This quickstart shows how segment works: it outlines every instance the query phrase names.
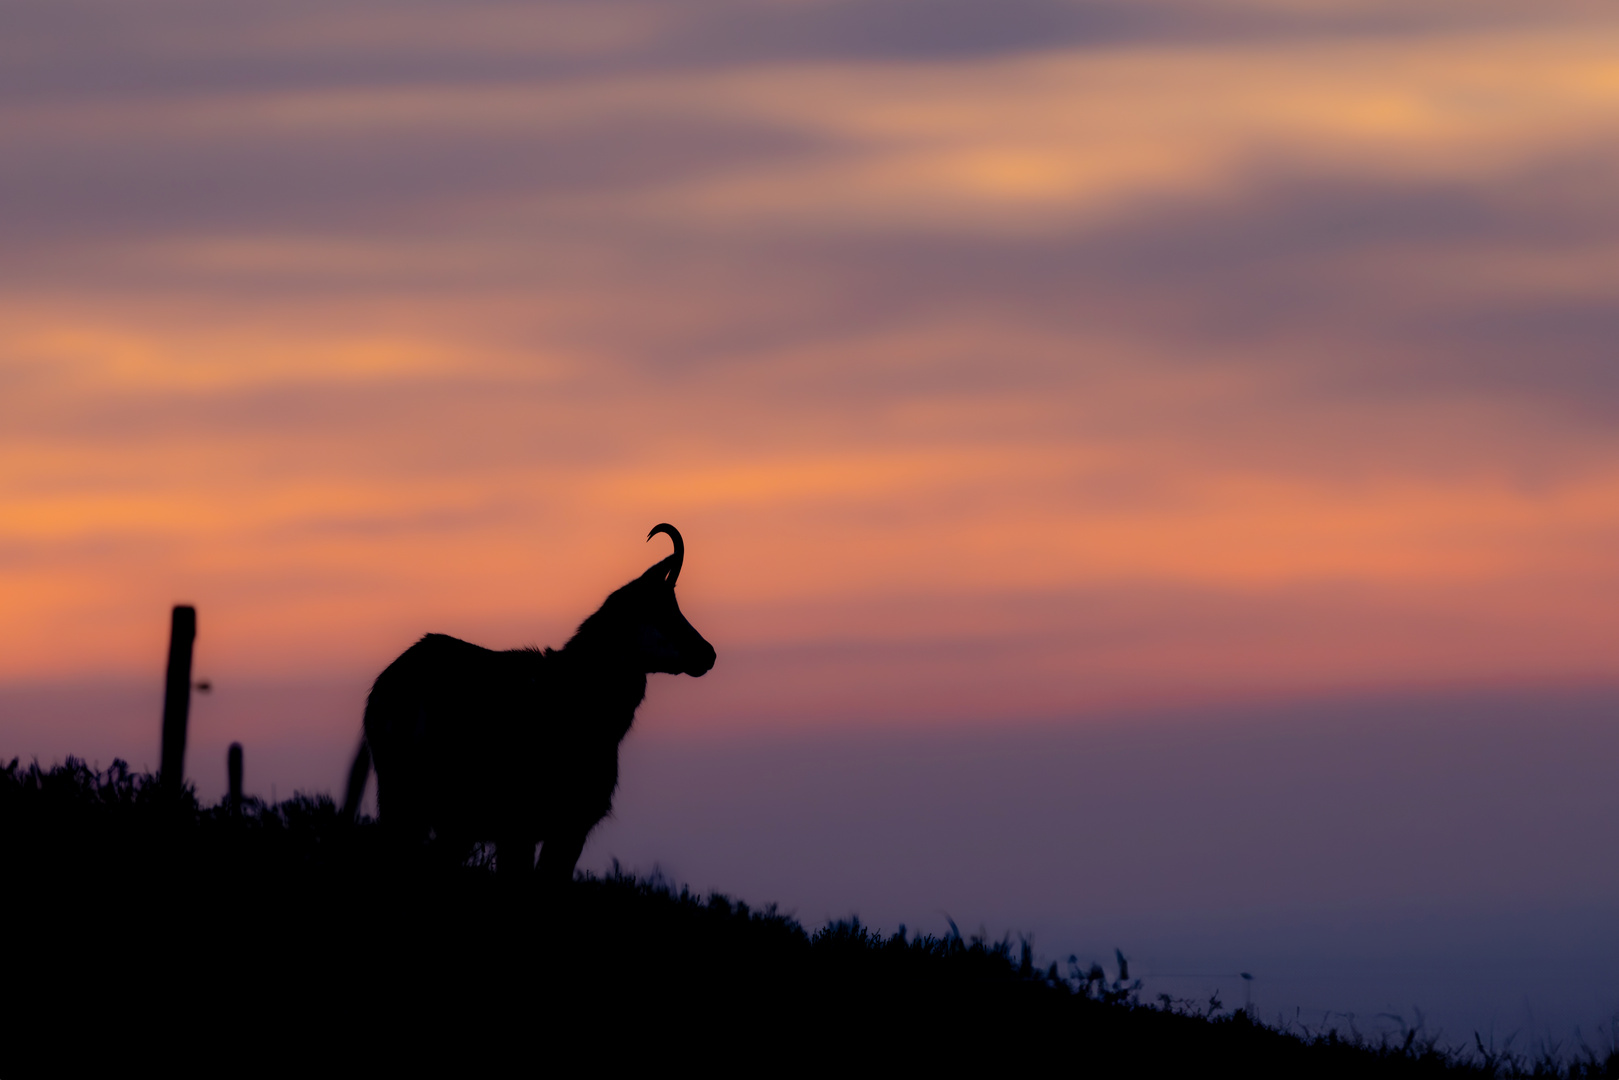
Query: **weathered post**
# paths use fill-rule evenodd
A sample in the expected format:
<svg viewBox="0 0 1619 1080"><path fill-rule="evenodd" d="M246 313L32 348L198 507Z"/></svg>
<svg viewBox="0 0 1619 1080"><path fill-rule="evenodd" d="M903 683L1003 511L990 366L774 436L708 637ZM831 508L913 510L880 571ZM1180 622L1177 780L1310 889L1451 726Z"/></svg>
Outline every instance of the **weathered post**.
<svg viewBox="0 0 1619 1080"><path fill-rule="evenodd" d="M242 802L243 750L240 743L233 742L228 749L227 758L228 788L228 811L232 817L239 815Z"/></svg>
<svg viewBox="0 0 1619 1080"><path fill-rule="evenodd" d="M177 605L173 608L165 694L162 734L160 780L170 791L179 791L183 785L184 760L189 712L193 650L196 631L196 609L189 605Z"/></svg>

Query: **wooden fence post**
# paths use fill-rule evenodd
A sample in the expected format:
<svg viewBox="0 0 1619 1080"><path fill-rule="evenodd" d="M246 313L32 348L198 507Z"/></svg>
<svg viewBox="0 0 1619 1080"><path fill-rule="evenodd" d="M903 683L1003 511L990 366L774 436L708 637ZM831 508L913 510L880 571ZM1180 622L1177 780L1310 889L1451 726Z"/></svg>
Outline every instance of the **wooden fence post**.
<svg viewBox="0 0 1619 1080"><path fill-rule="evenodd" d="M177 605L173 608L163 716L160 781L172 791L179 791L183 786L184 762L191 691L191 678L193 647L196 634L196 609L189 605Z"/></svg>
<svg viewBox="0 0 1619 1080"><path fill-rule="evenodd" d="M228 811L233 817L239 815L242 802L243 750L240 743L233 742L228 749L227 758L228 788Z"/></svg>

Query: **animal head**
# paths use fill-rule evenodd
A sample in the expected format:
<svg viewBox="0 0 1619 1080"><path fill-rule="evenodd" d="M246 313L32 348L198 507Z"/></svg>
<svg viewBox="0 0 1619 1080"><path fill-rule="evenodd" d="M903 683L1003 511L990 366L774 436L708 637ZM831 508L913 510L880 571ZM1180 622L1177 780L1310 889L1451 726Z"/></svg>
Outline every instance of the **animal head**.
<svg viewBox="0 0 1619 1080"><path fill-rule="evenodd" d="M716 651L689 623L680 610L673 591L684 559L684 543L677 529L664 522L649 531L647 540L662 532L670 536L675 552L652 566L638 578L611 594L599 610L581 625L575 640L595 652L621 657L646 674L656 672L702 676L714 666Z"/></svg>

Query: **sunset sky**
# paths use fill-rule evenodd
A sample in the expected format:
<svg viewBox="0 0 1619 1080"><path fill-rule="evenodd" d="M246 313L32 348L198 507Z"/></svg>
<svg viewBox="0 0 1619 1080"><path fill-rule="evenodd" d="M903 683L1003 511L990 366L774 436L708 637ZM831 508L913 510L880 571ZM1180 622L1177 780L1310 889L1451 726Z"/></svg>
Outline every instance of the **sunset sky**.
<svg viewBox="0 0 1619 1080"><path fill-rule="evenodd" d="M196 602L216 677L376 668L428 625L503 645L554 639L655 554L639 542L654 521L676 521L692 544L685 603L744 678L768 668L772 688L714 689L728 715L779 711L779 678L835 714L1053 714L1154 697L1387 683L1612 679L1619 671L1619 436L1612 345L1619 328L1619 20L1597 5L1408 4L877 4L303 5L7 4L0 183L4 629L0 671L7 679L153 668L168 603Z"/></svg>
<svg viewBox="0 0 1619 1080"><path fill-rule="evenodd" d="M0 0L0 693L0 755L110 757L157 735L115 725L106 687L158 685L171 603L199 607L198 670L219 688L197 707L199 739L262 745L301 731L335 785L367 681L422 632L444 631L493 647L559 643L605 595L669 550L647 528L673 521L688 542L681 605L720 654L704 680L658 680L640 724L693 737L848 730L903 735L1115 723L1122 717L1368 694L1609 692L1619 681L1619 18L1611 3L1473 0L706 0L556 3Z"/></svg>

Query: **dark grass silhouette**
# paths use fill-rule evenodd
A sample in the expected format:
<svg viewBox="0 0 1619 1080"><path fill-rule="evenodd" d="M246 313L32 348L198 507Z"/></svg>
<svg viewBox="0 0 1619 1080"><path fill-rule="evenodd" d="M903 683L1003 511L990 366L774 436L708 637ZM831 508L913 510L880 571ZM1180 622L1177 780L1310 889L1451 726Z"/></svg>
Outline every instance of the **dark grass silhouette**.
<svg viewBox="0 0 1619 1080"><path fill-rule="evenodd" d="M618 778L618 749L645 695L648 673L703 675L714 666L715 651L681 614L673 591L683 564L684 543L677 529L664 522L647 534L669 534L675 552L611 595L560 650L524 649L496 652L441 634L427 634L377 677L365 710L363 739L350 774L344 812L357 814L371 763L377 772L379 817L405 843L417 844L428 838L455 863L477 842L495 842L501 871L532 871L536 844L543 841L539 876L553 886L570 880L589 832L608 814Z"/></svg>
<svg viewBox="0 0 1619 1080"><path fill-rule="evenodd" d="M1036 968L1028 950L976 938L884 935L849 921L809 932L784 914L629 876L581 877L565 892L499 882L482 855L454 868L401 857L370 819L350 823L329 798L299 796L272 806L251 797L209 808L117 763L103 774L71 759L64 766L0 768L0 848L5 854L6 971L0 1005L6 1031L0 1073L17 1076L112 1071L374 1071L549 1072L568 1061L611 1072L682 1064L791 1073L857 1068L969 1068L1184 1076L1228 1072L1256 1076L1619 1076L1619 1056L1589 1052L1563 1063L1446 1050L1414 1033L1399 1043L1267 1027L1237 1013L1140 1003L1124 972L1110 982L1098 967Z"/></svg>

